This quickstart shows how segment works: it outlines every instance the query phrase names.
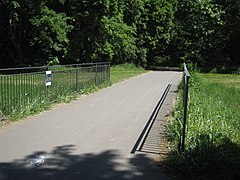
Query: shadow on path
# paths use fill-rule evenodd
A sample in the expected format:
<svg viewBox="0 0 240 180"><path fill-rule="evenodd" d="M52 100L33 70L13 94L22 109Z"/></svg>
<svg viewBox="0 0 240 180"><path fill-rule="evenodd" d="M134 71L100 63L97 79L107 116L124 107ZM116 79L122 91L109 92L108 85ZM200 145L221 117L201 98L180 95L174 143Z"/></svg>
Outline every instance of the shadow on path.
<svg viewBox="0 0 240 180"><path fill-rule="evenodd" d="M0 180L16 180L20 179L29 180L31 179L38 180L42 179L47 180L55 180L53 179L63 180L67 179L74 180L79 180L77 179L86 180L84 179L92 180L115 179L113 180L122 179L156 179L160 180L165 178L161 177L159 172L157 168L152 165L152 160L148 158L142 154L138 154L132 158L127 159L125 163L121 162L121 157L120 153L116 150L110 150L102 152L98 154L91 154L73 155L74 147L73 145L66 145L64 146L56 147L53 151L49 153L45 152L36 152L31 155L27 156L23 159L17 160L13 162L9 163L0 163ZM50 156L46 161L38 166L33 164L26 163L28 160L34 157L37 154L49 154Z"/></svg>

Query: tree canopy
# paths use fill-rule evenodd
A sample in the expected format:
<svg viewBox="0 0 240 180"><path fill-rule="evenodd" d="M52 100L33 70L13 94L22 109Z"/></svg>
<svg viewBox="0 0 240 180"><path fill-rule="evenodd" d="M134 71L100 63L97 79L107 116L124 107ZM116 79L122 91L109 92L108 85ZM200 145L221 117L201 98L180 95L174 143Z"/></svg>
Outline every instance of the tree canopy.
<svg viewBox="0 0 240 180"><path fill-rule="evenodd" d="M239 66L240 58L239 43L240 45L240 0L123 0L14 0L0 0L0 67L28 66L92 62L109 61L115 64L130 62L144 67L154 65L164 65L171 66L178 65L183 62L189 62L201 67L217 68L221 69Z"/></svg>

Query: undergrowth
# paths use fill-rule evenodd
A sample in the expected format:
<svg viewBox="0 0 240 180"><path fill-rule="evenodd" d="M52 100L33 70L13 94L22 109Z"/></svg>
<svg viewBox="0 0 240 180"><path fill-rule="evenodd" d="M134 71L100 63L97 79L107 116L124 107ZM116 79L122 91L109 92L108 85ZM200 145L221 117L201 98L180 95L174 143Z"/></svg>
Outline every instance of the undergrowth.
<svg viewBox="0 0 240 180"><path fill-rule="evenodd" d="M172 175L177 177L180 179L239 179L240 175L239 171L240 167L240 100L239 75L230 76L232 75L208 74L200 74L196 73L191 75L187 121L187 126L185 144L185 150L182 154L178 150L183 117L182 96L182 92L181 88L180 91L177 104L173 112L171 121L167 126L167 131L166 136L169 142L170 152L165 162L165 170Z"/></svg>

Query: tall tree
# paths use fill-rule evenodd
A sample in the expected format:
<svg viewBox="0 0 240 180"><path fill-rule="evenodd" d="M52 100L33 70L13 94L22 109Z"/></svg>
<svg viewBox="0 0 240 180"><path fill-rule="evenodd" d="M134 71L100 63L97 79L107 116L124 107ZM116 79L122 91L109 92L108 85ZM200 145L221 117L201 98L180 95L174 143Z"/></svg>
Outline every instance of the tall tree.
<svg viewBox="0 0 240 180"><path fill-rule="evenodd" d="M5 47L2 53L0 53L3 59L8 59L8 66L18 65L16 66L35 64L46 64L49 56L58 56L66 53L66 49L68 41L66 34L70 31L72 27L67 24L68 19L64 13L56 13L55 11L51 10L45 5L45 1L41 0L16 0L12 1L8 0L4 0L0 2L1 15L1 27L0 33L1 37L0 42ZM56 54L57 51L60 54Z"/></svg>
<svg viewBox="0 0 240 180"><path fill-rule="evenodd" d="M238 44L239 40L238 35L239 30L235 30L239 28L239 11L238 4L233 0L225 0L221 1L213 0L203 0L193 1L183 0L178 2L178 9L175 15L175 22L178 36L176 38L174 42L178 48L176 52L178 57L184 61L191 62L199 66L208 67L215 67L220 68L226 66L230 66L233 62L236 62L236 58L234 61L231 56L237 52L236 47L238 46L233 47L233 44Z"/></svg>
<svg viewBox="0 0 240 180"><path fill-rule="evenodd" d="M30 39L31 33L33 27L31 25L28 21L30 17L35 15L39 10L39 1L29 1L28 3L21 1L16 1L4 0L0 2L1 14L1 33L0 31L1 37L1 43L4 44L4 49L5 53L3 53L10 62L14 64L20 65L24 64L24 53L25 49L23 48L27 46L28 39ZM11 55L6 55L9 54Z"/></svg>
<svg viewBox="0 0 240 180"><path fill-rule="evenodd" d="M67 36L68 32L72 30L73 26L67 24L67 20L71 19L67 17L65 13L57 13L53 10L48 8L47 6L43 5L41 7L39 15L36 16L30 19L31 24L35 27L33 31L34 35L34 38L30 40L30 45L34 48L37 55L41 55L39 59L37 56L33 56L42 64L46 64L47 62L51 64L58 64L59 62L58 58L63 58L67 53L68 50L69 40Z"/></svg>
<svg viewBox="0 0 240 180"><path fill-rule="evenodd" d="M95 0L77 1L79 0L67 0L64 5L66 14L72 18L72 22L71 23L74 27L69 36L70 40L70 47L69 52L67 56L67 60L71 62L79 62L77 63L84 62L91 62L94 53L96 48L95 47L95 43L97 40L100 33L100 22L101 18L103 15L103 7L101 3L101 1Z"/></svg>

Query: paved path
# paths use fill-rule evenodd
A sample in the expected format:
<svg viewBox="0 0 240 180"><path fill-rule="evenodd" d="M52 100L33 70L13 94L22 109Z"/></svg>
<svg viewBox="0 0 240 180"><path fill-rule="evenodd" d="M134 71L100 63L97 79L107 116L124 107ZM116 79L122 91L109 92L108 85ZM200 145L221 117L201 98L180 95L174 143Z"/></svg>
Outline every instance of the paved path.
<svg viewBox="0 0 240 180"><path fill-rule="evenodd" d="M166 179L160 173L158 169L154 166L150 156L141 152L130 153L164 92L169 84L178 85L182 73L176 72L150 72L104 89L96 93L86 96L81 97L77 100L69 104L59 106L51 110L29 118L19 123L10 126L0 131L0 180L5 179L22 179L26 180L31 179L56 179L61 180L66 179L75 180L122 179ZM28 160L34 158L37 154L50 155L41 165L31 165Z"/></svg>

